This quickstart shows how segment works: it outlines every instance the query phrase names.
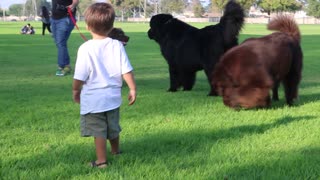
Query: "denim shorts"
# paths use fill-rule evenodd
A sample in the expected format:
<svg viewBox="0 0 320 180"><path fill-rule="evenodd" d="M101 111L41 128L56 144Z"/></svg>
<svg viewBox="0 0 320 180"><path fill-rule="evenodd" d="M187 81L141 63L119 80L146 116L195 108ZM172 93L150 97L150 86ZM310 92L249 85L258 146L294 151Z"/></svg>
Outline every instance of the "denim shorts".
<svg viewBox="0 0 320 180"><path fill-rule="evenodd" d="M121 128L119 123L120 117L119 112L119 108L116 109L99 113L89 113L81 116L80 120L81 136L86 137L90 136L97 137L102 137L107 139L111 139L111 140L118 137L121 131Z"/></svg>

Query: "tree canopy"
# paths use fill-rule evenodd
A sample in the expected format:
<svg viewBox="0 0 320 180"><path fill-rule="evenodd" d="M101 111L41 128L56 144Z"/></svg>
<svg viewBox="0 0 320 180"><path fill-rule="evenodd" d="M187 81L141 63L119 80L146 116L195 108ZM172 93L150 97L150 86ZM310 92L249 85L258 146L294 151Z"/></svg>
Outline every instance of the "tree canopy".
<svg viewBox="0 0 320 180"><path fill-rule="evenodd" d="M192 2L193 12L196 18L197 17L201 17L203 15L204 11L204 9L199 0L193 0Z"/></svg>
<svg viewBox="0 0 320 180"><path fill-rule="evenodd" d="M301 3L296 1L297 0L258 0L257 4L263 11L268 13L270 15L271 12L291 11L296 11L302 8L302 4Z"/></svg>
<svg viewBox="0 0 320 180"><path fill-rule="evenodd" d="M77 8L78 9L78 13L81 15L83 15L83 14L87 7L89 7L93 2L94 4L95 0L80 0L80 1Z"/></svg>
<svg viewBox="0 0 320 180"><path fill-rule="evenodd" d="M14 15L19 16L25 15L23 13L23 6L25 5L21 4L14 4L10 6L9 9L10 15Z"/></svg>
<svg viewBox="0 0 320 180"><path fill-rule="evenodd" d="M216 7L220 10L222 11L227 3L229 1L227 0L211 0L211 4L215 7Z"/></svg>
<svg viewBox="0 0 320 180"><path fill-rule="evenodd" d="M201 17L205 10L202 6L199 0L131 0L106 0L104 1L112 3L116 11L116 16L127 17L138 17L143 14L147 17L154 14L161 13L182 13L187 7L194 12L195 17ZM320 18L320 0L235 0L240 3L244 9L244 10L248 11L252 5L256 5L258 7L264 12L268 13L270 15L271 12L294 11L301 10L304 5L305 9L308 15ZM31 16L29 15L35 16L40 14L41 6L45 6L49 9L51 9L51 3L46 0L26 0L25 4L14 4L9 7L8 14L19 16ZM208 12L217 11L222 11L229 0L211 0L211 6L217 8L213 10L215 8L209 8ZM97 0L80 0L78 8L79 15L83 15L86 8Z"/></svg>
<svg viewBox="0 0 320 180"><path fill-rule="evenodd" d="M9 8L9 14L13 15L22 16L20 15L27 16L31 16L29 15L35 16L40 14L41 8L43 6L45 6L50 9L51 8L51 4L45 0L27 0L25 4L12 4Z"/></svg>
<svg viewBox="0 0 320 180"><path fill-rule="evenodd" d="M164 13L170 13L174 12L177 13L182 13L186 6L186 4L184 0L161 0L160 7L161 12Z"/></svg>
<svg viewBox="0 0 320 180"><path fill-rule="evenodd" d="M244 10L248 11L252 5L257 1L255 0L236 0L244 9ZM219 9L219 10L223 10L225 6L229 0L211 0L212 5L213 5Z"/></svg>
<svg viewBox="0 0 320 180"><path fill-rule="evenodd" d="M308 0L308 4L306 8L307 14L311 16L313 16L317 18L320 18L320 1L318 0Z"/></svg>

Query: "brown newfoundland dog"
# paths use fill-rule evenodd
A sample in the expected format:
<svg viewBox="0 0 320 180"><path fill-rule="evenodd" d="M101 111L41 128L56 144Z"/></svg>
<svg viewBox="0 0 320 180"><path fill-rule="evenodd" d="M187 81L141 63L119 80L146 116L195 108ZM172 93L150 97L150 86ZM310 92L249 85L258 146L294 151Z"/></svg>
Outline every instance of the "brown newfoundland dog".
<svg viewBox="0 0 320 180"><path fill-rule="evenodd" d="M298 88L301 78L303 55L300 45L300 32L298 26L294 20L288 16L281 15L274 18L268 25L268 29L278 31L260 38L252 38L248 39L238 46L231 49L223 55L220 61L217 65L212 75L212 84L217 90L218 94L222 96L224 104L232 108L247 108L266 107L270 105L271 101L269 92L272 88L273 95L272 100L278 100L278 88L281 81L284 87L286 102L289 106L293 104L294 99L298 97Z"/></svg>
<svg viewBox="0 0 320 180"><path fill-rule="evenodd" d="M210 85L212 71L222 54L232 47L238 45L238 35L244 23L244 12L241 6L233 0L232 0L227 3L223 16L218 24L209 26L199 29L175 18L169 14L159 14L152 17L150 21L150 28L148 31L148 37L158 43L162 54L169 66L170 86L168 91L173 92L177 91L181 87L186 91L190 90L193 88L196 78L196 72L200 70L204 70L207 76ZM216 92L211 85L211 90L208 95L216 95Z"/></svg>

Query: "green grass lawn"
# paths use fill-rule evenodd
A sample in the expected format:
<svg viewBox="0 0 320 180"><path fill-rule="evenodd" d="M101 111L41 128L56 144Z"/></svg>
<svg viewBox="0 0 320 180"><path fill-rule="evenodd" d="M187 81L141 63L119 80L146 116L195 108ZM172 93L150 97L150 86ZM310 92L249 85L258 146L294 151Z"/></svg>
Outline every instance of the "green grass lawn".
<svg viewBox="0 0 320 180"><path fill-rule="evenodd" d="M166 93L169 83L167 65L160 53L158 45L147 38L148 23L116 23L115 26L123 28L130 37L130 41L126 47L128 55L135 70L135 75L138 88L138 97L135 105L128 107L126 98L128 87L123 88L123 104L121 108L121 146L123 154L119 156L112 156L108 145L108 158L112 165L105 169L93 169L87 166L88 161L95 160L95 153L92 138L81 138L79 127L79 105L73 103L71 94L72 76L55 77L56 63L56 48L50 35L41 36L41 23L32 23L36 29L36 36L20 35L19 31L24 24L20 22L0 22L0 129L0 179L162 179L281 179L296 180L309 179L320 179L320 25L301 25L304 60L303 78L300 87L300 98L293 108L286 106L282 89L280 91L280 102L274 102L269 109L235 111L224 106L221 97L208 97L209 86L203 72L198 73L196 84L192 92ZM240 41L250 37L268 34L265 25L247 24L240 35ZM77 48L84 42L75 29L68 43L73 66L76 58ZM89 34L85 29L83 23L79 23L81 31L89 38ZM208 24L193 24L199 28Z"/></svg>

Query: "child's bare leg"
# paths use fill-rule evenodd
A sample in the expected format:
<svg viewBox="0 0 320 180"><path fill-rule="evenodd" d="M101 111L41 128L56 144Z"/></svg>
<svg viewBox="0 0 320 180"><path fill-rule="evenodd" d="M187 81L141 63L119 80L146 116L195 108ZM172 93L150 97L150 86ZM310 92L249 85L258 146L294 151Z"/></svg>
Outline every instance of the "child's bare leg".
<svg viewBox="0 0 320 180"><path fill-rule="evenodd" d="M107 158L106 157L106 139L102 137L95 137L94 140L96 148L96 154L97 158L96 163L98 164L106 162Z"/></svg>
<svg viewBox="0 0 320 180"><path fill-rule="evenodd" d="M119 144L119 138L120 140L119 136L113 139L109 139L109 140L111 147L111 153L114 154L119 154L120 153Z"/></svg>

